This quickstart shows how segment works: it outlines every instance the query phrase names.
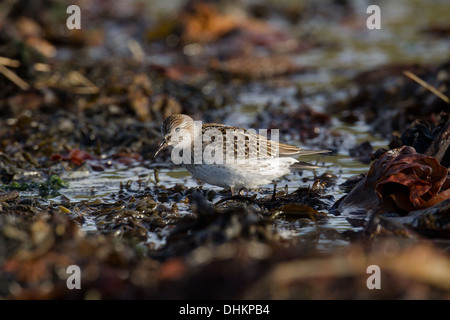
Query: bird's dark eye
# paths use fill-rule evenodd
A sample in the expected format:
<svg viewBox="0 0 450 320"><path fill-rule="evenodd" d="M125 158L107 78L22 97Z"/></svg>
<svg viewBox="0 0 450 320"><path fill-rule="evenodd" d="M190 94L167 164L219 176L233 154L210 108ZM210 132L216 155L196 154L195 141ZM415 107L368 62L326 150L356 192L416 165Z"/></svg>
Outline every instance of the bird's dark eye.
<svg viewBox="0 0 450 320"><path fill-rule="evenodd" d="M175 130L175 132L179 132L180 130L180 128L178 126Z"/></svg>

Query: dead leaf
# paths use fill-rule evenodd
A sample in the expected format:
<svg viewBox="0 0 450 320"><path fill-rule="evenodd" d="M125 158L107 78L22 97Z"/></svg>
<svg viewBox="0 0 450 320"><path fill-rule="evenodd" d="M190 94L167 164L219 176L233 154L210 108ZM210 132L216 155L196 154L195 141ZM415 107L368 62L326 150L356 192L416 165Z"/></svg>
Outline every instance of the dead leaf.
<svg viewBox="0 0 450 320"><path fill-rule="evenodd" d="M367 213L374 212L408 212L414 210L427 208L446 199L450 198L450 190L448 181L447 169L439 164L435 158L418 153L412 147L404 146L401 148L388 151L372 164L368 173L352 190L349 194L332 207L339 212L363 212Z"/></svg>
<svg viewBox="0 0 450 320"><path fill-rule="evenodd" d="M204 2L194 3L192 10L185 12L181 15L181 20L184 26L184 30L181 37L184 42L188 43L199 42L206 43L216 40L237 27L238 23L234 17L230 15L220 14L214 6Z"/></svg>

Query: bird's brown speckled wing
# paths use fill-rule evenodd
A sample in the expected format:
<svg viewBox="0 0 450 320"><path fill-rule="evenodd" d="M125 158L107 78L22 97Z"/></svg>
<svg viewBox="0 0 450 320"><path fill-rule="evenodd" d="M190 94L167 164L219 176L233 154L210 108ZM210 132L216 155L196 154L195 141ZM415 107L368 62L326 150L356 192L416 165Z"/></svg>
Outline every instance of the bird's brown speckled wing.
<svg viewBox="0 0 450 320"><path fill-rule="evenodd" d="M202 129L204 137L203 146L203 151L207 147L214 143L222 144L223 153L232 156L236 159L262 158L263 159L279 157L283 157L314 154L329 152L326 150L306 150L290 145L273 141L264 136L257 134L253 131L237 127L227 126L222 124L208 123L203 125ZM227 145L228 141L231 144Z"/></svg>

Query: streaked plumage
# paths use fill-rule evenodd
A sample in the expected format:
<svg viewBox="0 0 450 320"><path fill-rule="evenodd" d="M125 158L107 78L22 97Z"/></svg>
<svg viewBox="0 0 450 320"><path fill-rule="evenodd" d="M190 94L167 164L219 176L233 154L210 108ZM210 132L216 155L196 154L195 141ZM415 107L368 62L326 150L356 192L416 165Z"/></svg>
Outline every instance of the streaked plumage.
<svg viewBox="0 0 450 320"><path fill-rule="evenodd" d="M290 172L290 167L294 165L296 169L311 169L316 167L312 165L298 162L293 156L309 155L330 152L326 150L306 150L290 145L270 140L263 136L257 134L251 130L214 123L202 124L201 130L194 130L194 122L191 117L181 114L176 114L166 118L161 127L161 131L164 137L153 156L154 157L166 146L190 148L191 152L191 161L183 164L186 169L192 173L194 177L213 185L230 188L233 194L235 189L246 188L250 189L271 183L275 179ZM195 150L200 151L204 157L201 163L195 164L194 139L203 147ZM214 157L223 158L223 163L209 163L207 157L210 153ZM223 154L215 154L216 151L209 153L210 148ZM177 140L181 135L182 141ZM214 142L218 147L214 149ZM232 164L226 161L233 160ZM186 136L190 134L190 139Z"/></svg>

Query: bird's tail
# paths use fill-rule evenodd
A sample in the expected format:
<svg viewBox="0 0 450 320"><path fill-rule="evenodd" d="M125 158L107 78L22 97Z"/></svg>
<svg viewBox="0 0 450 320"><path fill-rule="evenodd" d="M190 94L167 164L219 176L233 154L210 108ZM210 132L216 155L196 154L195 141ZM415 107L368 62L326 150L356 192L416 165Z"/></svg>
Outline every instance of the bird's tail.
<svg viewBox="0 0 450 320"><path fill-rule="evenodd" d="M322 166L319 166L304 162L300 161L295 163L290 166L290 169L295 170L310 170L315 169L322 168Z"/></svg>
<svg viewBox="0 0 450 320"><path fill-rule="evenodd" d="M327 153L331 153L333 151L329 150L314 150L302 149L300 148L297 154L297 155L301 156L317 154Z"/></svg>

